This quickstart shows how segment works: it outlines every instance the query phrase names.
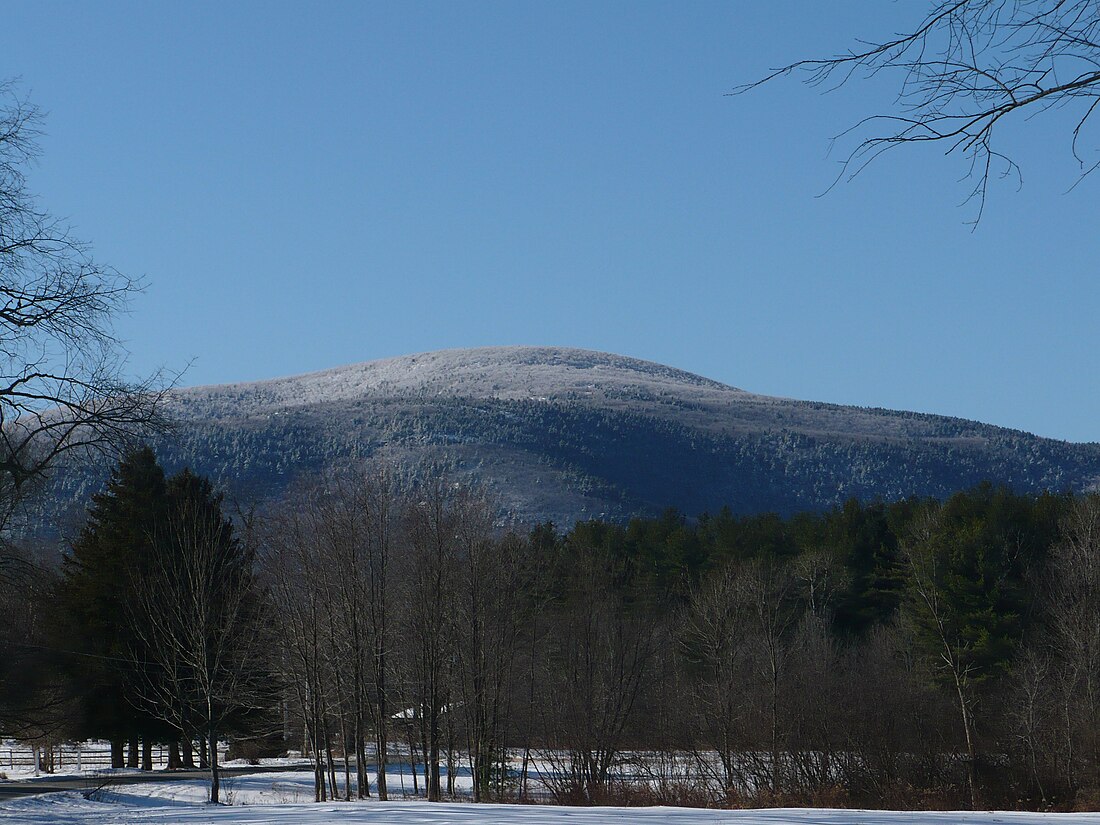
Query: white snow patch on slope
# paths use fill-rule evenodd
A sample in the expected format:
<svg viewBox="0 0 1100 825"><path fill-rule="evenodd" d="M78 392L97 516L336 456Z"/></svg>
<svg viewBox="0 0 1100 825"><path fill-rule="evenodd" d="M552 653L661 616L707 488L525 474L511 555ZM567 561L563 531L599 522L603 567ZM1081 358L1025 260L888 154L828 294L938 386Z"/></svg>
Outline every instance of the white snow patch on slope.
<svg viewBox="0 0 1100 825"><path fill-rule="evenodd" d="M303 375L257 382L205 386L179 390L171 395L185 412L193 405L231 408L251 411L324 402L403 397L466 397L523 400L592 395L620 391L683 396L701 395L709 397L747 394L719 382L668 366L612 354L571 348L514 346L435 351L356 364Z"/></svg>

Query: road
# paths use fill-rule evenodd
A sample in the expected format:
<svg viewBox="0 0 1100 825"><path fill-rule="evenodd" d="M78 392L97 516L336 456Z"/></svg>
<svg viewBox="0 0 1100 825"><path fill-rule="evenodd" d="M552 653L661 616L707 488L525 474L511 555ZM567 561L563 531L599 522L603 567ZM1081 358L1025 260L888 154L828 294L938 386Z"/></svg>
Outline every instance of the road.
<svg viewBox="0 0 1100 825"><path fill-rule="evenodd" d="M0 802L30 795L63 791L87 791L106 784L114 786L164 781L177 781L181 779L207 779L209 771L194 769L172 771L160 770L146 773L113 775L92 774L80 777L66 777L57 779L41 778L29 781L0 782ZM254 766L222 768L220 772L223 777L240 775L310 769L302 765L281 766Z"/></svg>

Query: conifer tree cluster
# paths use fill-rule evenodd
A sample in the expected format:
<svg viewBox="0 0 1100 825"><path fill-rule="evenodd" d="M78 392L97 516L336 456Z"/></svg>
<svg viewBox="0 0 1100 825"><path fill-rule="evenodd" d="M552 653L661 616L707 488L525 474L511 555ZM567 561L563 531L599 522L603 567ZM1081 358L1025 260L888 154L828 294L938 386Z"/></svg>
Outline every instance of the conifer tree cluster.
<svg viewBox="0 0 1100 825"><path fill-rule="evenodd" d="M197 743L200 765L211 769L212 801L218 801L218 749L220 739L271 701L270 674L256 649L264 619L263 595L255 582L254 551L239 538L235 525L222 512L223 500L209 481L185 469L168 479L148 447L129 454L112 473L105 491L94 496L86 524L64 559L58 585L53 637L60 667L79 688L66 725L75 737L111 740L113 766L123 767L124 744L129 743L127 767L151 768L152 743L170 743L175 766L195 766L194 747Z"/></svg>

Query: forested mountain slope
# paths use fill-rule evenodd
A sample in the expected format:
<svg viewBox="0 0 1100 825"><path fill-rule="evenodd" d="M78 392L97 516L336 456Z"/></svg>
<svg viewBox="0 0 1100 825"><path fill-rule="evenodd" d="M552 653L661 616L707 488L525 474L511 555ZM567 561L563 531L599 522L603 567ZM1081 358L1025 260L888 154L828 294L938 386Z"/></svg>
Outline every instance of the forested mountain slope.
<svg viewBox="0 0 1100 825"><path fill-rule="evenodd" d="M210 476L243 500L270 501L302 474L351 459L386 455L411 474L425 461L447 461L457 477L474 477L487 486L510 516L525 522L550 519L562 525L590 517L621 518L674 506L691 515L729 505L736 513L825 509L850 497L895 499L912 495L944 496L987 479L1021 491L1087 489L1100 479L1100 445L1067 443L957 418L817 403L758 395L662 365L609 354L567 348L501 347L435 352L376 361L270 381L181 389L171 394L171 411L181 425L154 445L169 470L185 465ZM63 530L102 481L104 470L69 463L55 472L48 500L33 516L35 526L57 518Z"/></svg>

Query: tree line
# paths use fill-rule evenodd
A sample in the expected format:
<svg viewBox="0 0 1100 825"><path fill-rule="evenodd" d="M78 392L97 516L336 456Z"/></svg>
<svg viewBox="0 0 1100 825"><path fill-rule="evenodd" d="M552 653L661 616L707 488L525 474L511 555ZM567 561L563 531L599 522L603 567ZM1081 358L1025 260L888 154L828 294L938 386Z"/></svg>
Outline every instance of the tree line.
<svg viewBox="0 0 1100 825"><path fill-rule="evenodd" d="M264 513L229 506L209 481L186 470L166 478L152 451L143 448L121 461L58 565L30 564L17 586L6 588L0 687L0 732L42 742L91 737L111 739L114 764L149 767L152 744L169 744L172 766L202 764L211 769L212 799L218 798L218 742L229 740L236 755L257 756L299 750L313 759L316 800L392 795L391 758L412 763L413 791L435 801L455 794L455 775L469 772L475 801L523 798L538 788L563 803L778 804L1088 808L1100 797L1100 495L1022 495L986 484L947 498L848 503L823 513L737 516L728 510L691 520L671 509L660 517L524 529L501 522L497 508L476 490L427 471L413 483L381 464L356 466L304 481Z"/></svg>

